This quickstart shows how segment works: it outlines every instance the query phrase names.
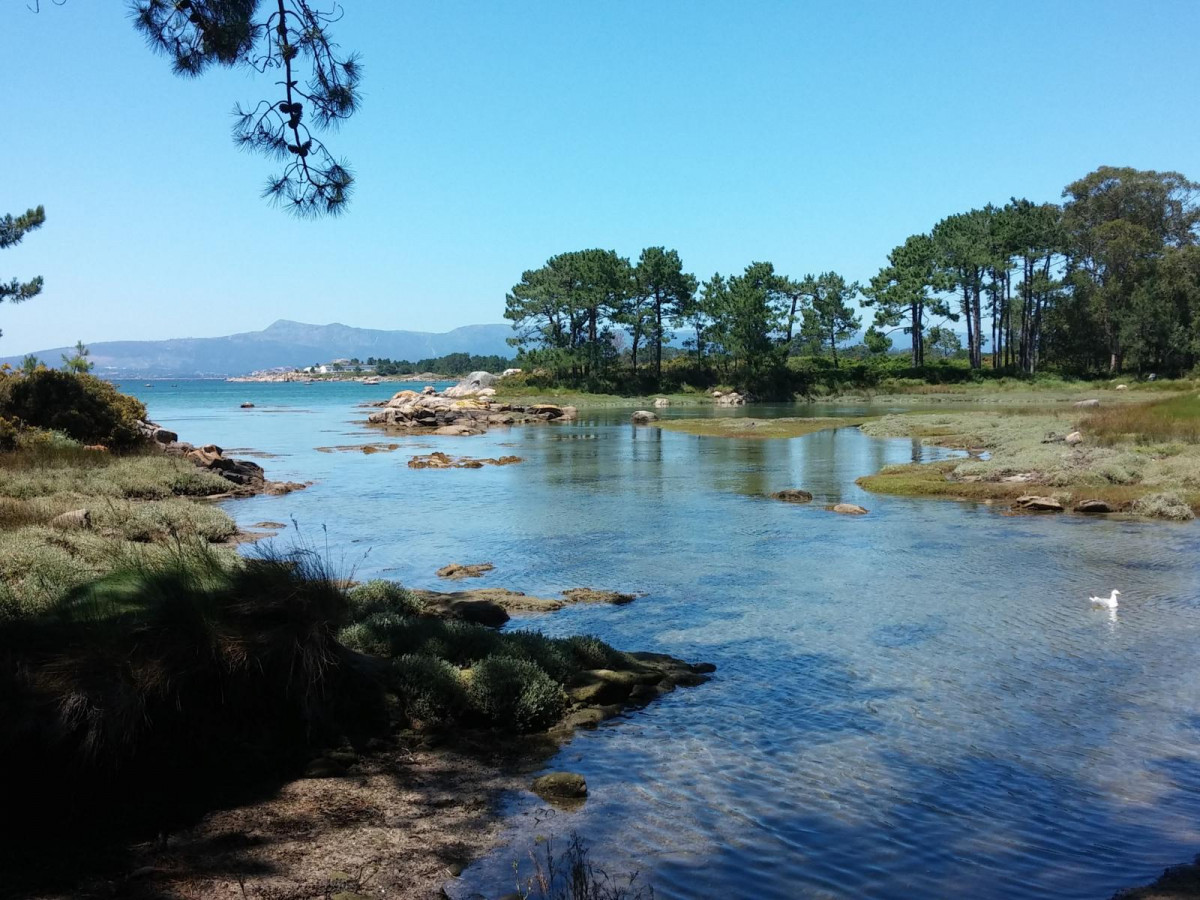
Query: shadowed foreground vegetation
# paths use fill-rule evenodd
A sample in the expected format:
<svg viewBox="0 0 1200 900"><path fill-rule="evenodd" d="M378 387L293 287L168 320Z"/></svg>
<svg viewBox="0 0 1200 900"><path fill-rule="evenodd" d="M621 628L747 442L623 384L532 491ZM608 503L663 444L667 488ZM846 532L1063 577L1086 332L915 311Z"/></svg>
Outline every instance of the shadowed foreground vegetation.
<svg viewBox="0 0 1200 900"><path fill-rule="evenodd" d="M350 588L329 576L315 555L307 551L238 561L195 545L165 562L129 566L73 590L39 613L8 620L0 631L0 716L7 725L0 736L0 789L8 800L0 853L12 854L5 869L67 840L95 843L101 821L104 835L164 833L189 822L216 805L238 802L254 791L298 775L322 747L357 746L398 728L437 732L451 728L509 736L544 731L588 701L577 693L581 675L598 672L638 680L648 671L640 661L593 638L550 639L533 632L507 632L427 615L420 600L393 583L373 582Z"/></svg>
<svg viewBox="0 0 1200 900"><path fill-rule="evenodd" d="M1142 516L1182 520L1191 519L1200 507L1200 400L1191 394L1145 403L1063 411L1030 410L1022 414L973 412L887 416L861 426L865 433L879 437L911 437L935 445L971 451L970 457L920 464L891 466L858 481L870 491L908 496L925 496L981 500L1008 500L1032 493L1052 497L1067 507L1091 499L1105 501L1115 510Z"/></svg>

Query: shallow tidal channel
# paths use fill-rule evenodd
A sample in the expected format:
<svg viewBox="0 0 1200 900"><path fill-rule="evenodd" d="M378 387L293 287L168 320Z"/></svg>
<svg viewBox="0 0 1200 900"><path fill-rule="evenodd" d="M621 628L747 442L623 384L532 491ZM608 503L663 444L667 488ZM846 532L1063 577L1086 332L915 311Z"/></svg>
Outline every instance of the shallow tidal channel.
<svg viewBox="0 0 1200 900"><path fill-rule="evenodd" d="M230 502L225 508L245 528L264 520L289 524L275 541L313 545L345 575L392 578L416 588L447 588L433 573L447 563L493 562L496 570L468 585L506 587L546 596L576 585L646 593L629 606L583 606L511 623L555 634L590 632L622 648L660 651L719 666L714 680L575 736L547 766L585 774L591 795L579 811L555 811L530 793L507 800L508 841L447 886L452 898L512 891L513 869L543 836L584 835L596 863L613 873L637 870L660 898L914 897L927 896L1106 898L1200 852L1200 526L1054 516L1008 517L985 505L873 496L853 482L887 464L934 459L949 453L908 440L877 440L849 427L786 440L701 437L628 424L629 410L582 411L577 423L497 429L481 437L388 437L367 428L361 402L386 398L402 385L183 382L121 385L147 402L151 417L189 441L259 451L270 478L316 482L304 492ZM434 450L479 457L520 456L521 464L479 469L408 469L409 457ZM828 406L739 409L735 415L856 415L865 409ZM1087 597L1116 588L1123 592L1116 616L1089 608ZM811 505L783 504L764 496L790 486L813 492ZM871 514L845 518L824 510L837 501L862 504ZM401 444L392 452L318 451L382 441Z"/></svg>

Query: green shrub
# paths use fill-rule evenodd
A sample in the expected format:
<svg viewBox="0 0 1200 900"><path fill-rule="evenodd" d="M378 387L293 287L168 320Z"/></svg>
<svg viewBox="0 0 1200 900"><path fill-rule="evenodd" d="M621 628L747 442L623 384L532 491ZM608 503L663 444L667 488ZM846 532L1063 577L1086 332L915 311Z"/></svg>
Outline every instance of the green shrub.
<svg viewBox="0 0 1200 900"><path fill-rule="evenodd" d="M567 710L567 698L561 686L535 664L525 660L502 657L491 657L480 661L468 671L468 696L473 712L493 726L524 733L545 729L557 722Z"/></svg>
<svg viewBox="0 0 1200 900"><path fill-rule="evenodd" d="M102 444L112 449L130 449L143 441L137 422L146 418L145 406L134 398L120 393L109 383L91 375L67 373L55 370L41 370L19 378L6 377L0 393L0 415L18 419L26 426L59 431L84 444Z"/></svg>
<svg viewBox="0 0 1200 900"><path fill-rule="evenodd" d="M423 604L410 592L397 583L384 580L373 580L353 587L347 592L351 620L357 621L377 613L387 612L402 615L417 615L423 610Z"/></svg>
<svg viewBox="0 0 1200 900"><path fill-rule="evenodd" d="M392 667L392 687L409 722L422 727L444 727L455 724L465 717L468 707L468 700L459 669L444 660L421 654L407 654L394 660Z"/></svg>
<svg viewBox="0 0 1200 900"><path fill-rule="evenodd" d="M1169 519L1179 521L1189 521L1195 518L1193 510L1179 494L1174 492L1164 492L1143 496L1133 503L1132 510L1135 514L1149 517Z"/></svg>
<svg viewBox="0 0 1200 900"><path fill-rule="evenodd" d="M3 416L0 416L0 453L9 453L15 451L18 446L18 430L15 424Z"/></svg>

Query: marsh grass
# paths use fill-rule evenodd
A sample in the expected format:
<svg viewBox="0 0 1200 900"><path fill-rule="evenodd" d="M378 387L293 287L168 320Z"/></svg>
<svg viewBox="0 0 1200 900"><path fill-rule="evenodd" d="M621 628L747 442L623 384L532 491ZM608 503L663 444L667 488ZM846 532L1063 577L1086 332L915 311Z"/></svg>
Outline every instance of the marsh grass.
<svg viewBox="0 0 1200 900"><path fill-rule="evenodd" d="M527 874L519 862L513 865L517 883L517 895L524 900L653 900L654 892L652 887L638 883L639 877L637 872L623 876L612 876L592 863L588 846L578 833L572 831L564 849L558 853L552 838L541 840L538 849L529 853L530 868Z"/></svg>
<svg viewBox="0 0 1200 900"><path fill-rule="evenodd" d="M1105 407L1083 418L1079 424L1099 442L1109 446L1122 443L1150 444L1179 442L1189 444L1200 444L1200 394L1189 394L1146 403Z"/></svg>
<svg viewBox="0 0 1200 900"><path fill-rule="evenodd" d="M940 446L987 451L986 458L980 455L931 463L890 466L857 482L870 491L908 496L927 496L975 500L1005 500L1032 493L1048 494L1066 504L1097 498L1136 515L1183 519L1182 509L1200 508L1200 444L1185 440L1189 409L1173 399L1166 401L1185 430L1160 424L1172 418L1155 413L1149 420L1137 405L1100 411L1108 422L1152 422L1149 432L1116 432L1120 438L1095 434L1089 423L1094 416L1077 409L979 412L887 416L861 426L864 433L880 437L909 437ZM1078 428L1083 434L1083 443L1073 447L1062 440L1065 434ZM1153 501L1145 498L1165 494L1173 499ZM1133 411L1133 417L1124 418L1125 410Z"/></svg>
<svg viewBox="0 0 1200 900"><path fill-rule="evenodd" d="M862 424L868 418L820 417L810 418L790 417L758 419L741 416L716 416L704 418L672 419L662 420L654 424L665 430L702 436L756 439L782 439L798 437L824 430L846 427L852 427Z"/></svg>

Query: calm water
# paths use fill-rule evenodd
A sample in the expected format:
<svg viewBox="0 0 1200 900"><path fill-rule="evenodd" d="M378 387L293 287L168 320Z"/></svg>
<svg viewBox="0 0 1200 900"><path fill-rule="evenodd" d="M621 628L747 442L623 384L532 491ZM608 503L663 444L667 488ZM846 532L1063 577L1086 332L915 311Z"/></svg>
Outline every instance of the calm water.
<svg viewBox="0 0 1200 900"><path fill-rule="evenodd" d="M510 798L508 846L468 869L451 896L510 891L512 866L540 835L582 832L605 868L641 871L661 897L913 897L930 896L1104 898L1200 851L1200 527L1056 517L1005 518L985 506L867 496L853 480L883 465L941 454L907 440L875 441L850 428L787 441L709 439L629 426L627 410L586 415L576 424L499 430L477 438L406 438L396 453L316 452L316 447L377 441L357 403L390 395L397 385L125 384L148 402L151 415L189 440L278 454L262 461L271 477L317 481L305 492L228 503L239 524L291 520L347 570L435 588L435 569L448 562L495 562L496 571L476 584L547 593L578 585L647 592L632 606L579 608L518 623L553 633L592 632L622 648L659 650L719 665L714 680L575 738L549 765L584 773L592 794L581 812L555 813L530 794ZM407 456L433 448L483 457L515 452L525 464L477 470L410 470ZM809 507L771 502L761 495L785 487L804 487L817 497ZM1116 587L1124 592L1118 617L1089 609L1086 597ZM842 499L871 508L866 518L838 517L821 508Z"/></svg>

